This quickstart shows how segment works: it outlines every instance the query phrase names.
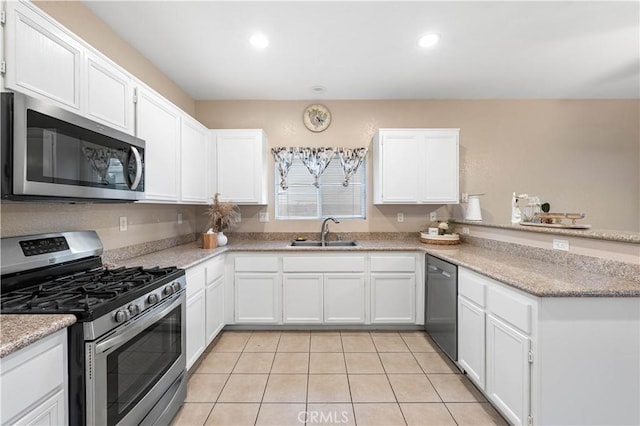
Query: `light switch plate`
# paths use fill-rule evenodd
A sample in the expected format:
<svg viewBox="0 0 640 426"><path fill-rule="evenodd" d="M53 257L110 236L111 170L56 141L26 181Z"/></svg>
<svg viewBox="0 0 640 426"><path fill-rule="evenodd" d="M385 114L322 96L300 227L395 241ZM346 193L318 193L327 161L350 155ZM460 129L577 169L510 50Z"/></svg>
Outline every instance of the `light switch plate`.
<svg viewBox="0 0 640 426"><path fill-rule="evenodd" d="M397 215L397 222L404 222L404 213L402 212L398 212Z"/></svg>
<svg viewBox="0 0 640 426"><path fill-rule="evenodd" d="M430 217L429 215L430 221L436 221L437 219L437 212L433 211L434 212L430 212Z"/></svg>
<svg viewBox="0 0 640 426"><path fill-rule="evenodd" d="M259 222L269 222L269 213L267 212L260 212L259 215Z"/></svg>

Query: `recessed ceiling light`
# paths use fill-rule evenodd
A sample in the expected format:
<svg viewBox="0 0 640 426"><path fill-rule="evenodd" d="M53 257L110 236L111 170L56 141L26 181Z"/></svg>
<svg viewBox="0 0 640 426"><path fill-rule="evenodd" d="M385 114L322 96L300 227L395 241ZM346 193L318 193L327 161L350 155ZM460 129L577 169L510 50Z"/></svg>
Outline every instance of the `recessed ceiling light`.
<svg viewBox="0 0 640 426"><path fill-rule="evenodd" d="M429 48L435 46L438 42L440 38L441 37L437 34L433 33L429 33L424 35L419 39L418 44L421 48Z"/></svg>
<svg viewBox="0 0 640 426"><path fill-rule="evenodd" d="M257 34L252 35L250 39L250 42L253 47L261 49L266 48L269 44L269 42L266 36L262 34L257 33Z"/></svg>
<svg viewBox="0 0 640 426"><path fill-rule="evenodd" d="M322 94L326 92L326 88L323 86L317 85L319 86L313 86L311 87L311 91L316 94Z"/></svg>

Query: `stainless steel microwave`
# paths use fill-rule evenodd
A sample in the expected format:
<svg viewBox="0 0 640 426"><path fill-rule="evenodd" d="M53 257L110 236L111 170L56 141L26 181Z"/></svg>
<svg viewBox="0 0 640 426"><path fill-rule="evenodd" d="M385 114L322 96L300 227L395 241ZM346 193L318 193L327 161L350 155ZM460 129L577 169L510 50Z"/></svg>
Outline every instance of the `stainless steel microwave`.
<svg viewBox="0 0 640 426"><path fill-rule="evenodd" d="M2 198L17 200L69 201L101 201L105 202L134 201L144 199L145 141L34 98L16 93L1 93L1 129L0 136L1 148L0 155L2 166Z"/></svg>

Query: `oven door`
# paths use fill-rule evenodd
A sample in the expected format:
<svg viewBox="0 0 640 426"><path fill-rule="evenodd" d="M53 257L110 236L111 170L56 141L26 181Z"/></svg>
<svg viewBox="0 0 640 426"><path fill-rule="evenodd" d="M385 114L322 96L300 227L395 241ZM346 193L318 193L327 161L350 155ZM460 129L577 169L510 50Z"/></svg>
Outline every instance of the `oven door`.
<svg viewBox="0 0 640 426"><path fill-rule="evenodd" d="M186 369L185 340L185 292L183 291L160 303L97 341L86 344L86 381L87 423L99 425L131 425L140 423L161 399L167 401L167 390L176 392L174 383L183 375ZM184 401L176 401L180 404Z"/></svg>

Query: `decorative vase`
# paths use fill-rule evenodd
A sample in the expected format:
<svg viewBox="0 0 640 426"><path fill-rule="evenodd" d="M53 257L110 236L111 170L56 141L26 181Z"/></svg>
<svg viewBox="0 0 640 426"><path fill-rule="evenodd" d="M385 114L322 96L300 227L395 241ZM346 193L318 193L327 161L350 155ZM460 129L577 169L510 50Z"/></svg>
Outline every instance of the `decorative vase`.
<svg viewBox="0 0 640 426"><path fill-rule="evenodd" d="M217 235L217 245L220 246L225 246L228 242L228 237L224 235L224 234L221 230Z"/></svg>

